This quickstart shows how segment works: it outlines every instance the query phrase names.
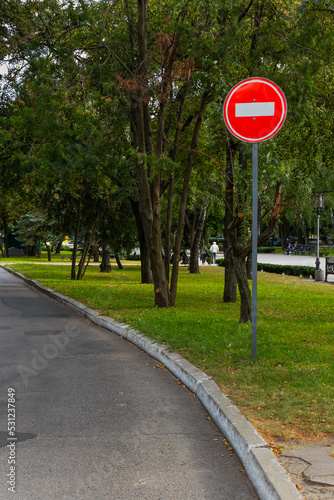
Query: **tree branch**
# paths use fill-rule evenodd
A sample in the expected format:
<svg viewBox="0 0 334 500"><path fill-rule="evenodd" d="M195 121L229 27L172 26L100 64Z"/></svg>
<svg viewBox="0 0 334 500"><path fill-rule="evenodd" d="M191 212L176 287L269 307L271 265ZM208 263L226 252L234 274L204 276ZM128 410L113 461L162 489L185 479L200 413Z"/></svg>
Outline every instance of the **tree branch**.
<svg viewBox="0 0 334 500"><path fill-rule="evenodd" d="M240 15L238 19L238 22L241 22L244 17L248 14L248 12L252 6L253 4L253 0L250 0L248 5L243 11Z"/></svg>

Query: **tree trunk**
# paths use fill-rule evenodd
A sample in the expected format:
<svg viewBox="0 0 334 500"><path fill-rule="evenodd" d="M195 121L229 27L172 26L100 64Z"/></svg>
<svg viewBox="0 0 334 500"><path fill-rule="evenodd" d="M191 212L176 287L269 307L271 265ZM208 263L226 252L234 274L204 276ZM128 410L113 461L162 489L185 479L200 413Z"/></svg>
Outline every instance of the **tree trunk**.
<svg viewBox="0 0 334 500"><path fill-rule="evenodd" d="M93 262L100 262L100 249L99 244L98 242L95 246L94 244L93 253Z"/></svg>
<svg viewBox="0 0 334 500"><path fill-rule="evenodd" d="M41 258L41 247L40 240L37 240L35 243L35 255L37 258Z"/></svg>
<svg viewBox="0 0 334 500"><path fill-rule="evenodd" d="M236 217L234 222L230 224L228 234L233 251L233 264L236 275L241 301L239 322L243 323L251 320L251 295L248 282L246 263L246 258L251 254L252 248L252 243L248 242L243 247L238 240L238 227L240 224L240 218ZM270 219L267 226L257 239L257 245L260 245L275 233L275 228L282 205L281 182L277 182L275 197Z"/></svg>
<svg viewBox="0 0 334 500"><path fill-rule="evenodd" d="M226 160L226 170L225 174L226 178L225 211L224 224L224 249L225 271L225 276L223 302L228 303L232 303L236 302L237 282L233 261L233 247L229 231L233 231L231 225L234 219L234 160L236 149L236 145L229 139L227 143Z"/></svg>
<svg viewBox="0 0 334 500"><path fill-rule="evenodd" d="M181 247L184 225L184 220L189 188L193 164L194 164L199 134L205 109L212 89L211 82L208 82L202 97L198 114L192 136L191 149L188 158L186 170L184 176L183 186L179 208L178 224L175 241L174 250L173 266L170 289L170 297L171 305L174 306L176 301L177 287L179 264Z"/></svg>
<svg viewBox="0 0 334 500"><path fill-rule="evenodd" d="M84 240L84 244L80 260L78 266L76 278L77 280L81 280L82 279L85 262L90 246L90 242L91 240L90 235L86 234Z"/></svg>
<svg viewBox="0 0 334 500"><path fill-rule="evenodd" d="M96 263L100 262L99 261L99 244L97 244L94 246L93 253L93 261Z"/></svg>
<svg viewBox="0 0 334 500"><path fill-rule="evenodd" d="M8 259L9 257L8 238L8 229L7 218L6 213L3 213L3 217L4 235L4 241L5 255Z"/></svg>
<svg viewBox="0 0 334 500"><path fill-rule="evenodd" d="M250 281L252 278L252 254L249 254L246 259L246 267L247 277Z"/></svg>
<svg viewBox="0 0 334 500"><path fill-rule="evenodd" d="M141 243L140 243L141 265L141 283L144 284L153 284L153 278L151 269L150 258L144 236Z"/></svg>
<svg viewBox="0 0 334 500"><path fill-rule="evenodd" d="M130 201L135 218L137 227L138 239L140 248L141 264L141 284L153 284L153 280L150 263L150 258L146 242L141 215L139 209L139 202L130 199Z"/></svg>
<svg viewBox="0 0 334 500"><path fill-rule="evenodd" d="M166 275L162 250L160 207L160 180L156 178L151 191L149 184L146 167L138 163L137 168L137 174L139 191L140 209L143 224L146 243L149 253L154 286L155 300L155 305L162 307L169 307L170 303L169 294L168 281Z"/></svg>
<svg viewBox="0 0 334 500"><path fill-rule="evenodd" d="M110 252L110 249L108 244L104 239L102 242L102 260L100 266L100 271L104 273L108 273L111 272Z"/></svg>
<svg viewBox="0 0 334 500"><path fill-rule="evenodd" d="M74 242L72 254L71 278L71 280L75 280L76 278L76 263L77 249L80 230L81 220L81 216L82 202L81 197L78 202L77 213L76 228L74 238Z"/></svg>
<svg viewBox="0 0 334 500"><path fill-rule="evenodd" d="M92 255L92 252L91 247L88 252L88 256L86 264L84 267L83 271L82 272L81 279L83 278L87 269Z"/></svg>
<svg viewBox="0 0 334 500"><path fill-rule="evenodd" d="M48 262L51 262L51 249L49 244L45 241L45 245L47 250L48 260Z"/></svg>
<svg viewBox="0 0 334 500"><path fill-rule="evenodd" d="M55 254L58 255L60 254L62 248L62 244L63 238L61 238L58 242L56 247Z"/></svg>
<svg viewBox="0 0 334 500"><path fill-rule="evenodd" d="M191 274L198 274L199 272L200 245L201 245L204 226L207 213L207 203L204 203L204 205L200 212L200 213L197 219L196 227L194 235L193 242L191 249L190 258L190 263L189 270Z"/></svg>
<svg viewBox="0 0 334 500"><path fill-rule="evenodd" d="M168 193L167 219L166 220L165 243L165 247L164 251L165 257L165 270L166 278L169 284L170 274L170 269L171 247L171 240L172 218L173 205L174 189L174 173L171 176Z"/></svg>
<svg viewBox="0 0 334 500"><path fill-rule="evenodd" d="M246 266L246 262L244 258L239 258L234 256L233 259L234 268L237 280L240 297L241 301L240 310L240 314L239 323L245 323L252 320L251 315L252 310L251 305L251 294L248 282Z"/></svg>
<svg viewBox="0 0 334 500"><path fill-rule="evenodd" d="M166 224L165 243L165 265L166 277L169 283L170 275L170 266L171 246L172 224L173 201L174 195L174 186L175 182L174 177L174 171L171 175L168 194L168 203ZM179 143L181 132L181 125L183 118L185 99L187 92L188 86L188 82L185 82L181 89L179 93L179 99L180 103L174 140L174 146L172 150L171 157L172 162L176 162L177 157L178 153Z"/></svg>
<svg viewBox="0 0 334 500"><path fill-rule="evenodd" d="M188 227L189 233L189 238L190 248L192 248L194 242L197 225L198 219L198 211L196 209L189 211L190 219L191 217L191 222L189 221L189 217L187 217L187 212L186 210L185 217L185 221Z"/></svg>
<svg viewBox="0 0 334 500"><path fill-rule="evenodd" d="M151 122L152 111L149 107L151 97L148 91L149 86L147 36L147 10L148 0L137 0L138 16L137 30L138 42L136 77L137 86L133 93L134 97L131 128L134 134L134 145L138 149L137 174L140 211L143 223L146 241L149 253L154 286L155 304L160 307L174 306L176 296L179 260L183 228L185 206L187 199L191 172L194 161L197 141L205 107L211 91L211 86L209 82L202 98L198 116L193 134L192 143L185 175L179 213L179 220L175 245L173 269L170 290L166 274L165 261L163 254L161 220L162 184L160 174L151 171L150 159L153 155L159 160L164 154L165 133L164 129L165 111L169 84L173 69L173 63L176 58L179 42L178 35L175 35L170 51L166 51L166 55L162 66L163 74L161 81L157 129L157 137L155 151L153 147L153 140Z"/></svg>
<svg viewBox="0 0 334 500"><path fill-rule="evenodd" d="M118 254L116 252L115 256L115 259L119 269L122 270L123 270L123 266L121 262Z"/></svg>
<svg viewBox="0 0 334 500"><path fill-rule="evenodd" d="M149 254L154 286L155 304L160 307L166 307L170 306L168 282L166 278L162 249L161 226L160 211L161 207L160 186L160 176L155 175L151 182L150 177L149 157L153 154L153 140L151 126L151 116L149 107L149 97L147 91L148 86L147 55L147 0L137 0L138 12L137 34L138 38L137 78L138 84L134 103L133 120L134 143L138 149L139 155L137 163L137 176L139 196L139 207Z"/></svg>
<svg viewBox="0 0 334 500"><path fill-rule="evenodd" d="M236 303L237 282L236 275L234 270L233 255L233 250L231 245L227 245L226 238L225 236L225 250L224 254L225 270L225 279L224 288L223 303Z"/></svg>
<svg viewBox="0 0 334 500"><path fill-rule="evenodd" d="M160 214L161 210L160 189L160 183L157 178L153 186L152 195L152 204L154 216L153 216L151 245L150 252L151 267L154 281L155 299L155 304L160 307L168 307L172 305L170 301L169 284L166 275L164 257L162 249L161 220Z"/></svg>
<svg viewBox="0 0 334 500"><path fill-rule="evenodd" d="M90 259L92 242L95 234L95 230L92 229L91 231L86 233L84 241L84 246L81 257L78 267L77 276L76 280L80 280L83 278L85 271L87 267L87 265L85 269L85 262L88 255L89 255L88 262Z"/></svg>

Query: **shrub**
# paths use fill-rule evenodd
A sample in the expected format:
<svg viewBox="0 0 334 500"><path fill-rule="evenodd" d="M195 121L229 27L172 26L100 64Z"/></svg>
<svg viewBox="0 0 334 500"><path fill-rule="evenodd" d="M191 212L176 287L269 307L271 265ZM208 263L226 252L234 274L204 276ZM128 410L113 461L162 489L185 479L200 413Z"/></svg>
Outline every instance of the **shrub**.
<svg viewBox="0 0 334 500"><path fill-rule="evenodd" d="M141 258L140 254L131 254L126 256L126 260L135 261L140 261L141 259Z"/></svg>
<svg viewBox="0 0 334 500"><path fill-rule="evenodd" d="M270 273L281 274L283 273L287 275L298 276L302 276L308 278L311 276L314 278L315 272L315 268L308 266L292 266L284 265L264 264L258 263L258 270Z"/></svg>
<svg viewBox="0 0 334 500"><path fill-rule="evenodd" d="M276 251L276 247L262 247L258 248L258 253L275 253Z"/></svg>
<svg viewBox="0 0 334 500"><path fill-rule="evenodd" d="M314 278L315 274L315 268L308 266L296 266L280 265L272 264L258 263L258 271L262 271L270 273L281 274L283 273L287 275L298 276L302 276L308 278L311 276ZM224 259L217 259L217 264L223 268L225 265Z"/></svg>

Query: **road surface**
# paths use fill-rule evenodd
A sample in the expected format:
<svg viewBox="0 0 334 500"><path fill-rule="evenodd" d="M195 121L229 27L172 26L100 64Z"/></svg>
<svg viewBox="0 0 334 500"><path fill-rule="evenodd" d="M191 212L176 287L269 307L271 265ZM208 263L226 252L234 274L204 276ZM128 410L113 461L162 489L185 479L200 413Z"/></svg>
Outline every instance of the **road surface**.
<svg viewBox="0 0 334 500"><path fill-rule="evenodd" d="M99 327L31 287L0 268L0 335L1 341L0 360L1 394L0 417L0 458L1 462L0 499L31 500L107 499L112 500L254 500L258 498L236 457L232 452L196 397L153 359L125 340Z"/></svg>

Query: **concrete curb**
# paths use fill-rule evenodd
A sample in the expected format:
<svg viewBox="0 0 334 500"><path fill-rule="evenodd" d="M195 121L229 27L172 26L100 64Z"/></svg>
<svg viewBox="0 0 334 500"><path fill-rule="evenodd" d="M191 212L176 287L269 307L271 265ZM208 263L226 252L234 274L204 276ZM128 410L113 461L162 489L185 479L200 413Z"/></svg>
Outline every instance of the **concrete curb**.
<svg viewBox="0 0 334 500"><path fill-rule="evenodd" d="M177 354L168 351L167 347L154 342L144 335L128 326L117 322L110 318L101 315L77 301L45 287L35 280L30 279L0 264L2 268L13 274L59 302L75 310L96 324L123 337L157 360L162 364L197 396L206 410L232 447L242 464L260 499L261 500L302 500L302 497L290 479L284 468L279 463L265 440L259 435L255 429L210 377Z"/></svg>

